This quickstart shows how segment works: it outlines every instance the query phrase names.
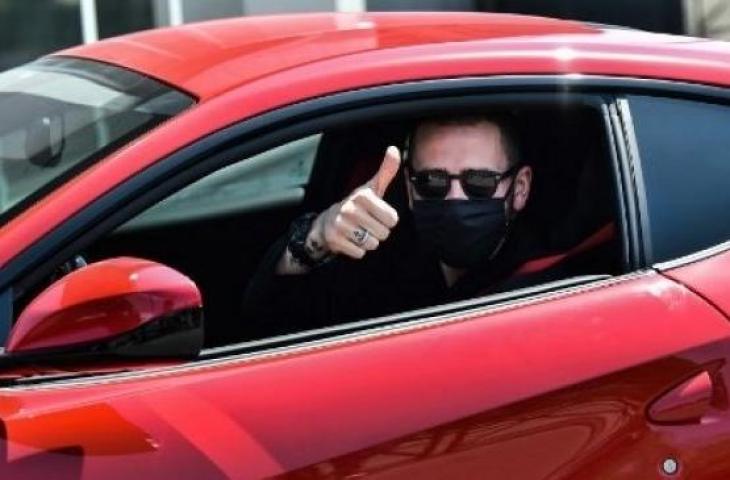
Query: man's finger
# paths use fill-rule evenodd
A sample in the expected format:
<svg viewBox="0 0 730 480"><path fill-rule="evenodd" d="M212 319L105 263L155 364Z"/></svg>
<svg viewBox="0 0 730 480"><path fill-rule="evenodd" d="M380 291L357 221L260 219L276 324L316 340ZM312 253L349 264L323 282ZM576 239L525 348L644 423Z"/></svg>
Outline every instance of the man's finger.
<svg viewBox="0 0 730 480"><path fill-rule="evenodd" d="M357 246L348 239L344 237L339 237L333 241L334 251L341 253L354 259L360 259L364 257L366 250L362 248Z"/></svg>
<svg viewBox="0 0 730 480"><path fill-rule="evenodd" d="M389 234L389 228L382 224L364 210L358 209L353 211L352 216L352 221L369 231L374 236L379 240L385 240Z"/></svg>
<svg viewBox="0 0 730 480"><path fill-rule="evenodd" d="M385 154L383 161L380 166L378 171L369 183L371 187L378 197L383 197L388 187L396 176L399 170L401 162L401 154L397 147L393 146L389 146Z"/></svg>
<svg viewBox="0 0 730 480"><path fill-rule="evenodd" d="M377 196L374 191L367 189L362 189L360 194L354 197L353 201L359 206L369 213L376 220L391 230L398 223L398 214L396 210L386 202Z"/></svg>

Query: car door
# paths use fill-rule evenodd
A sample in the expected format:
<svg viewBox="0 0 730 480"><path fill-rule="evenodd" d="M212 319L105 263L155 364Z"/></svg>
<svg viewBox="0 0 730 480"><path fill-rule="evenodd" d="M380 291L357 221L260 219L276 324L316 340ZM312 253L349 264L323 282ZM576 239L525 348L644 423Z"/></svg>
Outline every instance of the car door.
<svg viewBox="0 0 730 480"><path fill-rule="evenodd" d="M657 273L645 272L536 295L399 326L247 356L202 362L195 367L98 381L80 381L2 391L4 462L2 469L14 478L36 478L37 472L83 472L83 477L127 478L137 472L181 478L258 478L282 474L287 478L345 478L352 476L443 478L646 478L655 475L665 462L673 459L687 475L708 470L696 449L677 441L670 428L654 425L648 417L654 403L672 389L707 372L710 390L705 412L720 422L713 427L715 452L727 444L721 428L727 428L723 365L727 361L729 326L723 315L688 289ZM701 420L692 405L704 398L681 401L655 409L656 420L698 425Z"/></svg>
<svg viewBox="0 0 730 480"><path fill-rule="evenodd" d="M730 170L726 155L729 144L725 131L730 117L726 91L709 89L699 96L690 96L691 88L685 86L681 96L660 91L650 95L627 95L622 101L622 107L634 125L633 149L642 171L642 194L646 207L645 230L650 233L646 239L656 269L668 277L686 286L727 316L730 312L727 294L730 228L727 213L730 197L725 181ZM702 474L707 478L722 478L728 467L723 455L728 429L725 413L727 406L727 367L722 363L717 366L715 408L705 410L702 421L662 426L663 435L672 437L678 448L692 448L705 463L706 471ZM725 352L724 346L717 352Z"/></svg>
<svg viewBox="0 0 730 480"><path fill-rule="evenodd" d="M692 477L710 472L701 452L678 440L675 428L702 425L714 418L713 452L727 448L724 394L730 327L723 313L688 286L639 263L622 275L580 277L416 312L400 317L251 345L211 350L189 364L97 377L57 381L41 378L0 389L1 471L11 478L97 478L128 478L133 475L164 478L355 478L366 475L397 479L409 475L424 478L650 478L662 472ZM634 165L618 126L611 126L626 199L635 199L625 164ZM621 230L627 238L636 233L628 220Z"/></svg>

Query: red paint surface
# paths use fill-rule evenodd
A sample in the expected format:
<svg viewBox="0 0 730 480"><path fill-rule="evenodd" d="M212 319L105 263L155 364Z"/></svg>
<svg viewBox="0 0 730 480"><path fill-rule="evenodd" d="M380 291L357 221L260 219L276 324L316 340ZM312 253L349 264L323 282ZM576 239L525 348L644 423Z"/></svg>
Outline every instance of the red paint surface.
<svg viewBox="0 0 730 480"><path fill-rule="evenodd" d="M61 52L63 54L107 61L149 74L188 91L204 100L256 79L299 66L357 53L410 46L449 43L509 37L599 32L598 29L576 22L543 18L497 14L487 15L471 13L384 13L342 14L321 13L306 15L283 15L229 19L187 25L173 29L160 29L136 33Z"/></svg>
<svg viewBox="0 0 730 480"><path fill-rule="evenodd" d="M83 385L0 392L0 417L6 430L6 464L0 471L16 472L15 478L39 478L18 467L52 451L77 448L84 478L128 478L133 475L163 478L253 478L286 474L287 478L336 478L366 474L381 478L484 478L485 471L497 478L653 478L665 455L679 455L683 478L723 478L712 473L728 471L726 451L730 445L730 418L726 403L712 408L705 422L680 427L650 425L644 414L649 405L694 370L728 361L730 329L727 319L685 288L655 273L515 306L481 312L439 325L405 328L397 332L292 351L101 383L88 381ZM112 415L118 420L109 422L102 439L92 418ZM714 381L727 386L728 374L723 366ZM46 435L61 425L75 435Z"/></svg>
<svg viewBox="0 0 730 480"><path fill-rule="evenodd" d="M714 256L676 268L664 269L662 273L694 290L730 317L730 252L724 252Z"/></svg>
<svg viewBox="0 0 730 480"><path fill-rule="evenodd" d="M38 296L22 313L10 333L6 348L8 352L17 353L46 348L75 345L114 337L131 331L152 320L177 311L202 307L202 298L196 286L190 279L168 267L151 261L132 258L115 258L86 266L67 275L53 284Z"/></svg>

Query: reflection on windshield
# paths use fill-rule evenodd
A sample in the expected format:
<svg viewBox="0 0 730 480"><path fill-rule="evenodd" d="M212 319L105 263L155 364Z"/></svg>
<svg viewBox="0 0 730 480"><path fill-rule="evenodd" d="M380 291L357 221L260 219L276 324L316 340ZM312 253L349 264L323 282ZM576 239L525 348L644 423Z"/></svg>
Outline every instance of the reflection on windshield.
<svg viewBox="0 0 730 480"><path fill-rule="evenodd" d="M74 173L122 146L161 122L177 114L192 104L193 99L156 81L121 68L85 60L58 57L41 60L0 74L0 219L2 223Z"/></svg>

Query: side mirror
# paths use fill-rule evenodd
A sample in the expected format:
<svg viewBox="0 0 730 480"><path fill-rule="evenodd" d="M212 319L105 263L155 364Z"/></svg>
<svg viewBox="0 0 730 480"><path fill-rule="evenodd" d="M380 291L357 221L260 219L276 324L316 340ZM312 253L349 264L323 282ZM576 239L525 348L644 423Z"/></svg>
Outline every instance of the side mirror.
<svg viewBox="0 0 730 480"><path fill-rule="evenodd" d="M190 279L171 268L151 261L133 258L115 258L86 266L63 277L40 294L22 313L9 334L5 351L10 358L34 360L80 360L89 357L105 359L138 357L161 358L191 358L197 356L203 344L202 300L199 290Z"/></svg>

